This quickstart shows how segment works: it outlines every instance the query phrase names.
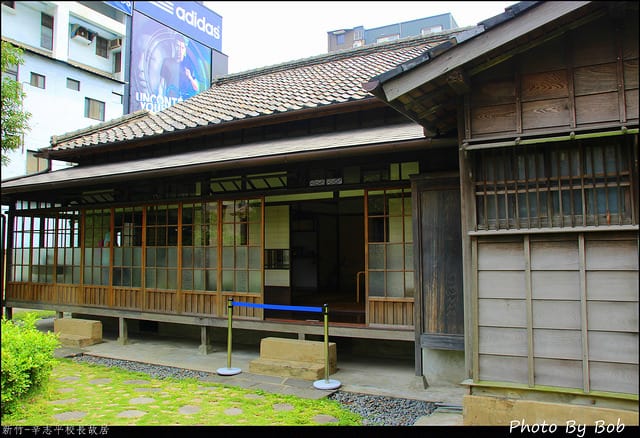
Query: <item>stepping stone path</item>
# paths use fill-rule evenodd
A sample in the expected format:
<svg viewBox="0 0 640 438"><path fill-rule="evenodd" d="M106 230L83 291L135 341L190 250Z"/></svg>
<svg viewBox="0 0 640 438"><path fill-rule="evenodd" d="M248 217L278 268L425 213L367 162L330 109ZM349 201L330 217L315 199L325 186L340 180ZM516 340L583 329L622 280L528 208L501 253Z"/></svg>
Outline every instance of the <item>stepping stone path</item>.
<svg viewBox="0 0 640 438"><path fill-rule="evenodd" d="M227 409L223 412L227 415L239 415L243 413L243 410L239 408L230 408L228 409Z"/></svg>
<svg viewBox="0 0 640 438"><path fill-rule="evenodd" d="M78 411L69 411L71 412L66 412L59 414L53 415L53 416L56 420L63 421L74 420L81 419L87 415L87 413L86 412Z"/></svg>
<svg viewBox="0 0 640 438"><path fill-rule="evenodd" d="M122 418L137 418L142 416L146 414L146 412L137 410L127 410L118 414L117 417Z"/></svg>
<svg viewBox="0 0 640 438"><path fill-rule="evenodd" d="M94 379L89 381L90 384L94 384L99 385L111 383L112 379L108 378L102 378L100 379Z"/></svg>
<svg viewBox="0 0 640 438"><path fill-rule="evenodd" d="M138 397L130 400L130 403L133 404L147 404L152 403L156 400L155 399L147 397Z"/></svg>
<svg viewBox="0 0 640 438"><path fill-rule="evenodd" d="M79 420L85 417L88 413L81 411L71 411L53 415L53 418L59 421L64 421ZM116 414L120 418L138 418L144 416L147 412L135 409L129 409ZM331 415L320 414L313 417L313 421L318 424L337 423L339 420ZM201 411L201 407L194 405L185 405L178 409L179 413L185 415L197 414ZM131 405L140 405L152 403L156 401L154 398L141 396L128 400ZM276 411L290 411L294 410L294 406L288 403L275 403L272 408ZM142 393L157 393L163 390L161 388L151 387L138 387L133 390ZM75 403L79 400L75 398L54 400L49 403L56 405L61 405ZM105 385L111 383L113 379L107 378L98 378L89 381L90 384L97 385ZM241 408L227 408L224 413L231 416L238 416L244 413ZM132 385L146 385L151 383L149 380L127 380L122 383ZM57 379L61 382L74 383L81 379L76 376L65 376ZM249 393L244 398L258 400L265 399L265 395ZM218 391L223 390L225 388L202 386L198 389L205 391ZM75 390L70 387L65 387L58 390L59 393L67 393ZM193 399L195 403L199 399Z"/></svg>
<svg viewBox="0 0 640 438"><path fill-rule="evenodd" d="M70 398L72 399L59 400L55 400L50 402L51 404L58 405L74 403L78 401L78 399L74 398Z"/></svg>
<svg viewBox="0 0 640 438"><path fill-rule="evenodd" d="M137 392L160 392L161 390L161 388L135 388L134 390Z"/></svg>
<svg viewBox="0 0 640 438"><path fill-rule="evenodd" d="M317 415L312 418L316 423L323 424L337 422L339 420L332 416L323 414L319 414L321 415Z"/></svg>
<svg viewBox="0 0 640 438"><path fill-rule="evenodd" d="M62 377L58 379L58 381L65 382L74 382L79 380L79 377L71 376L65 376L67 377Z"/></svg>
<svg viewBox="0 0 640 438"><path fill-rule="evenodd" d="M198 413L200 411L200 407L187 405L188 406L183 406L180 408L179 409L179 413L187 415L192 414Z"/></svg>

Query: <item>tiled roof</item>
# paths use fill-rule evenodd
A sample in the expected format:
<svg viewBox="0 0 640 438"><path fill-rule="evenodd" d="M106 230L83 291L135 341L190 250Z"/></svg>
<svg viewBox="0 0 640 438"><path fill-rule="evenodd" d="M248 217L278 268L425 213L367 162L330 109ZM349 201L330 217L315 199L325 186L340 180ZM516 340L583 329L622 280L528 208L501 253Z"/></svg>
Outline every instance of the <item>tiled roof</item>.
<svg viewBox="0 0 640 438"><path fill-rule="evenodd" d="M198 151L165 156L136 159L123 162L78 166L2 181L3 194L24 191L30 188L45 185L50 189L56 188L62 185L79 185L107 180L111 181L125 178L130 182L133 177L152 174L159 175L174 175L178 172L185 173L199 170L204 166L209 170L233 165L247 159L258 158L265 160L280 160L287 155L289 162L305 154L323 151L331 151L336 157L344 150L361 146L374 145L382 147L386 144L424 139L422 126L412 123L322 134L316 135L301 144L298 138L268 140L236 146L209 148Z"/></svg>
<svg viewBox="0 0 640 438"><path fill-rule="evenodd" d="M52 137L52 149L59 150L104 145L149 138L177 131L221 124L276 114L370 98L374 97L361 86L373 77L415 58L432 48L470 29L464 28L427 36L403 39L392 42L332 53L225 76L216 80L209 89L189 99L156 113L140 112L74 132Z"/></svg>

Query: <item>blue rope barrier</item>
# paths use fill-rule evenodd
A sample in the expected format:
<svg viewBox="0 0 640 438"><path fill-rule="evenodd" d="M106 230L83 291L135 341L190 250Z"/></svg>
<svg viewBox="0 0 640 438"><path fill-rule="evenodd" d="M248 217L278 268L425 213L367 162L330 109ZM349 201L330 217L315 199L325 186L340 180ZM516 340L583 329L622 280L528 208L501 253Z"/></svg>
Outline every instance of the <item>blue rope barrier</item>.
<svg viewBox="0 0 640 438"><path fill-rule="evenodd" d="M326 304L322 307L292 306L284 305L262 304L257 304L245 302L235 302L232 298L228 298L228 335L227 346L228 350L227 357L227 368L218 368L218 374L225 375L233 375L241 372L240 368L231 368L231 361L232 331L232 322L233 306L259 308L277 310L285 310L302 311L323 313L324 319L325 374L325 379L314 382L314 387L318 389L335 389L342 385L338 380L329 379L329 363L328 340L328 307Z"/></svg>
<svg viewBox="0 0 640 438"><path fill-rule="evenodd" d="M321 313L324 309L321 307L293 306L283 305L263 304L259 304L243 302L239 302L233 301L232 306L245 307L262 308L266 309L277 310L285 310L304 311Z"/></svg>

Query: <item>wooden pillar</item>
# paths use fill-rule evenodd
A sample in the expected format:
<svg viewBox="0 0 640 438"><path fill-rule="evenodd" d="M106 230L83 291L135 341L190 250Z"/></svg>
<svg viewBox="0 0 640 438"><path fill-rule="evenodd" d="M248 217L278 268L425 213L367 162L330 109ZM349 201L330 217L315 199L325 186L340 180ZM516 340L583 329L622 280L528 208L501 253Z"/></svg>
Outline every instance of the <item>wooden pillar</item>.
<svg viewBox="0 0 640 438"><path fill-rule="evenodd" d="M199 347L199 353L205 355L213 351L210 341L210 332L208 326L200 326L201 336L201 343Z"/></svg>
<svg viewBox="0 0 640 438"><path fill-rule="evenodd" d="M127 322L125 318L121 317L119 317L119 336L117 340L119 344L124 345L125 345L129 343L128 338L128 331Z"/></svg>

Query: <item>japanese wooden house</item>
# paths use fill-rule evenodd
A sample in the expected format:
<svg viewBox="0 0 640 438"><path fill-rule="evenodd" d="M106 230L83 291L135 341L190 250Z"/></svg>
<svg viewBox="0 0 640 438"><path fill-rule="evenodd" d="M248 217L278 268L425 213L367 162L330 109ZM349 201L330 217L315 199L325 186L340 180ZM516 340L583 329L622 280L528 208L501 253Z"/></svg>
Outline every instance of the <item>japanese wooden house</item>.
<svg viewBox="0 0 640 438"><path fill-rule="evenodd" d="M84 130L52 137L51 146L40 153L48 159L72 162L76 166L2 182L2 203L8 205L5 307L39 308L118 319L122 335L133 320L199 326L205 349L212 327L227 327L227 299L256 303L330 306L330 336L414 343L416 370L430 385L443 381L468 384L464 410L465 424L508 424L511 419L588 422L595 418L638 423L638 2L574 2L521 2L474 27L328 54L218 78L204 93L157 113L138 112ZM243 307L234 312L234 328L309 336L322 334L322 323L312 315Z"/></svg>
<svg viewBox="0 0 640 438"><path fill-rule="evenodd" d="M425 128L428 136L457 135L459 148L459 186L452 183L452 192L460 196L462 232L451 246L461 244L464 274L465 346L469 393L464 402L464 424L510 424L510 420L564 425L572 421L593 426L597 418L609 424L638 424L638 41L638 2L566 2L522 2L506 13L486 21L487 31L441 55L397 68L373 79L365 88ZM422 280L416 282L416 303L424 312L422 345L429 344L428 334L446 327L431 325L447 308L447 300L431 303L441 295L433 292L434 282L446 257L432 261L432 251L449 251L431 244L438 223L428 211L443 195L431 191L429 175L422 172L413 181L416 269Z"/></svg>

